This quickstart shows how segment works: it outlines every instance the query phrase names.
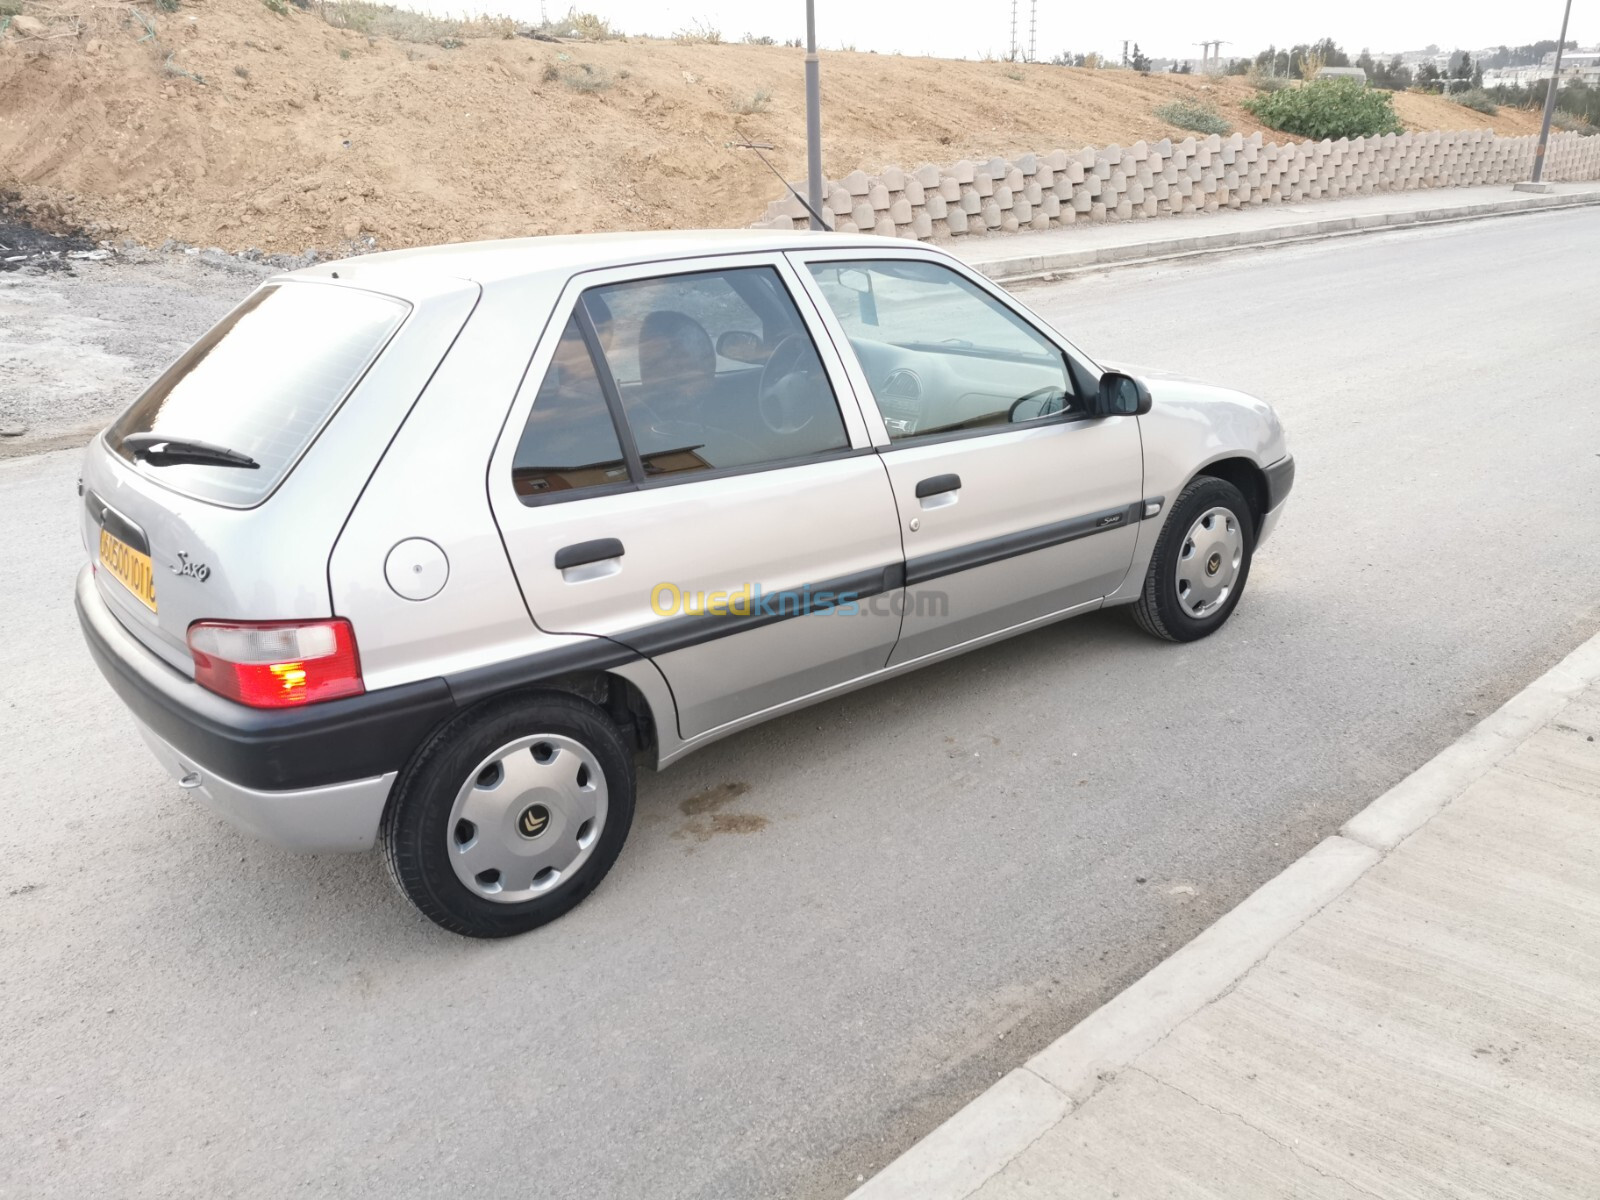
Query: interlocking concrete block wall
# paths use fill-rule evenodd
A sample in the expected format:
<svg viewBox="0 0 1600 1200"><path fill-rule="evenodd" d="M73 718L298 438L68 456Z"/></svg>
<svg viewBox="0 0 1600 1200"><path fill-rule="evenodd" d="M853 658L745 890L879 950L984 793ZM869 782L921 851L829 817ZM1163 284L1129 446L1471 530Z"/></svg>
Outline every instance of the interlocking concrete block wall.
<svg viewBox="0 0 1600 1200"><path fill-rule="evenodd" d="M926 164L910 171L890 167L873 176L860 169L824 186L824 215L839 232L868 232L924 240L1054 228L1082 220L1121 220L1270 203L1424 188L1517 182L1530 176L1536 137L1501 138L1490 131L1413 133L1319 142L1263 142L1261 134L1204 137L1024 155L1015 160L962 161L943 167ZM1600 138L1558 132L1549 139L1544 177L1551 181L1600 179ZM805 228L806 209L791 195L770 203L757 228Z"/></svg>

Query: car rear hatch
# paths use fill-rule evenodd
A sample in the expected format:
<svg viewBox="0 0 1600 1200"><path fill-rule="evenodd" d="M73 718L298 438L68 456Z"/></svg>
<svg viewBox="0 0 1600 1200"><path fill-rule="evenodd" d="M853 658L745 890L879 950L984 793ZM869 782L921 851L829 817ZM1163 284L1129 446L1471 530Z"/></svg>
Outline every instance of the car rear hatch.
<svg viewBox="0 0 1600 1200"><path fill-rule="evenodd" d="M318 278L274 279L251 295L175 362L86 452L82 482L84 534L99 596L138 640L184 674L194 674L186 633L196 620L284 620L331 616L326 564L337 534L388 443L473 308L479 288L463 280L434 280L396 294Z"/></svg>

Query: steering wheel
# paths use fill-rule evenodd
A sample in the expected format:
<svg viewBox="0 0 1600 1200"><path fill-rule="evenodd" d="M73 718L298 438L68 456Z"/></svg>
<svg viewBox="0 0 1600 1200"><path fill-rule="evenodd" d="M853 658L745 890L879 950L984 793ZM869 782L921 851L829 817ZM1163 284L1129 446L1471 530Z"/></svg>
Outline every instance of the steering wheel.
<svg viewBox="0 0 1600 1200"><path fill-rule="evenodd" d="M1017 423L1016 411L1030 401L1055 392L1063 402L1066 398L1066 393L1058 385L1046 385L1022 396L1012 403L1008 412L1008 423ZM1059 407L1051 408L1047 405L1041 407L1041 411L1036 416L1023 418L1025 420L1039 419L1063 410Z"/></svg>
<svg viewBox="0 0 1600 1200"><path fill-rule="evenodd" d="M757 406L762 422L770 432L782 435L794 434L807 428L817 416L814 412L801 413L797 411L799 404L810 396L793 396L793 383L809 383L810 371L801 365L808 344L801 335L788 335L781 340L766 361L758 386ZM802 390L808 394L811 389L806 385Z"/></svg>

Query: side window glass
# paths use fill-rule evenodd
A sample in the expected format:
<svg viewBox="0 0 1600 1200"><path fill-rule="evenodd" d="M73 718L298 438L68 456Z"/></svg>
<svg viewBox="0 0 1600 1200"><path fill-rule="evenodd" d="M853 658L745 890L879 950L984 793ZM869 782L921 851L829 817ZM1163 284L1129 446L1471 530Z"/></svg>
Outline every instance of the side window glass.
<svg viewBox="0 0 1600 1200"><path fill-rule="evenodd" d="M629 483L629 473L613 420L593 361L574 316L565 327L548 370L540 386L513 459L513 480L516 493L526 501L573 490Z"/></svg>
<svg viewBox="0 0 1600 1200"><path fill-rule="evenodd" d="M638 280L591 289L585 296L647 478L718 469L779 464L848 448L848 438L835 396L813 342L780 276L772 267L752 267Z"/></svg>
<svg viewBox="0 0 1600 1200"><path fill-rule="evenodd" d="M809 268L844 329L867 376L891 440L983 429L999 430L1081 407L1063 352L1027 322L957 272L938 264L909 259L814 263Z"/></svg>

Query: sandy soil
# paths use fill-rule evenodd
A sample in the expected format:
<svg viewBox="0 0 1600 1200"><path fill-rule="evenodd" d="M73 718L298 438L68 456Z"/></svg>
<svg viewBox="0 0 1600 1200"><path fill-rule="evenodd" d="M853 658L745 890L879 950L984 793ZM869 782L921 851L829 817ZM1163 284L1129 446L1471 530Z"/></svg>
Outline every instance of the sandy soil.
<svg viewBox="0 0 1600 1200"><path fill-rule="evenodd" d="M556 44L521 38L469 41L455 49L366 37L291 7L281 16L255 0L186 0L171 14L75 0L29 0L46 37L0 37L0 187L13 189L46 222L87 227L97 235L278 251L339 247L367 235L388 246L517 234L749 223L782 188L751 154L724 145L741 136L774 143L773 159L793 178L803 175L803 55L785 47L680 44L642 40ZM829 173L1181 135L1155 118L1152 110L1174 98L1203 98L1246 133L1259 126L1238 104L1253 93L1242 81L829 52L823 61L825 168ZM1400 95L1397 109L1412 128L1493 128L1502 133L1533 132L1534 114L1506 111L1492 120L1437 97ZM737 115L761 90L771 94L764 111Z"/></svg>

